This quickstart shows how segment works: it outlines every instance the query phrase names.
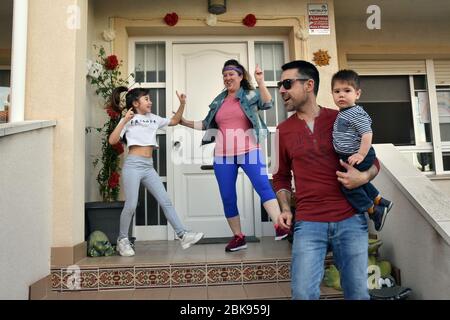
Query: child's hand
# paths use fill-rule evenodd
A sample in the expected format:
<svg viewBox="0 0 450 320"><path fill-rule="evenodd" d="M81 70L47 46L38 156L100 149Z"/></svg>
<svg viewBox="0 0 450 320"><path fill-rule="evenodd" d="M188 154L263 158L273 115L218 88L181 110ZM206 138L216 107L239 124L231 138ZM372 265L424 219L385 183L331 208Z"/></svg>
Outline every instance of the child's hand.
<svg viewBox="0 0 450 320"><path fill-rule="evenodd" d="M130 108L125 115L125 122L127 122L131 120L134 116L134 113L132 108Z"/></svg>
<svg viewBox="0 0 450 320"><path fill-rule="evenodd" d="M177 96L180 102L180 104L185 105L186 103L186 95L183 93L178 93L178 91L176 91Z"/></svg>
<svg viewBox="0 0 450 320"><path fill-rule="evenodd" d="M263 81L264 81L264 75L262 70L259 66L258 63L255 68L255 79L258 84Z"/></svg>
<svg viewBox="0 0 450 320"><path fill-rule="evenodd" d="M360 164L364 159L364 158L361 154L357 153L355 154L354 154L348 158L348 163L353 166L356 164Z"/></svg>

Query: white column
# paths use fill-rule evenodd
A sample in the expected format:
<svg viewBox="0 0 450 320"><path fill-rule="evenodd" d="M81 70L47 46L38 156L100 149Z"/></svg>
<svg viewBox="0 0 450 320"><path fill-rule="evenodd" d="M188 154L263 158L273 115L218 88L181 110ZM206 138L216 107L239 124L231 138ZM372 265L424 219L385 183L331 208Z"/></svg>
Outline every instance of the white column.
<svg viewBox="0 0 450 320"><path fill-rule="evenodd" d="M11 122L24 121L25 95L26 71L27 45L28 8L28 0L14 0L13 7L13 19L12 42L11 73L11 109L10 107Z"/></svg>

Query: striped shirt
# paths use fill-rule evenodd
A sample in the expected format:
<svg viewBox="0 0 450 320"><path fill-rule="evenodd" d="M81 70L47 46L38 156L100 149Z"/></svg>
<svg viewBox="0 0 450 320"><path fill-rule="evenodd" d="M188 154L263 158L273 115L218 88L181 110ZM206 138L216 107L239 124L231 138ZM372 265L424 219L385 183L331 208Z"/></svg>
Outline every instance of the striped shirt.
<svg viewBox="0 0 450 320"><path fill-rule="evenodd" d="M372 121L370 117L360 105L356 105L351 107L340 110L333 126L333 145L336 151L340 154L350 155L358 152L360 147L362 134L372 133L371 125Z"/></svg>

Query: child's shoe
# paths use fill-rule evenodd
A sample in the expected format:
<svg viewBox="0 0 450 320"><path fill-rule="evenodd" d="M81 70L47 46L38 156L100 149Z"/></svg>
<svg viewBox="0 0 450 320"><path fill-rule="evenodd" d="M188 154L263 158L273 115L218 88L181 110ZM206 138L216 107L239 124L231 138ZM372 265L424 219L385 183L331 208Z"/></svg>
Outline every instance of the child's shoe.
<svg viewBox="0 0 450 320"><path fill-rule="evenodd" d="M375 230L380 232L383 227L386 217L388 211L387 207L379 205L374 205L374 210L372 214L369 214L369 218L374 221Z"/></svg>
<svg viewBox="0 0 450 320"><path fill-rule="evenodd" d="M121 256L130 257L135 255L135 252L132 247L128 238L123 238L117 241L117 250Z"/></svg>
<svg viewBox="0 0 450 320"><path fill-rule="evenodd" d="M203 233L191 232L185 232L181 238L180 236L180 239L181 245L183 249L186 249L190 247L194 244L198 242L199 240L203 238L204 234Z"/></svg>
<svg viewBox="0 0 450 320"><path fill-rule="evenodd" d="M387 212L389 212L391 209L393 205L393 202L388 200L384 198L381 198L378 204L378 205L385 206L387 208Z"/></svg>

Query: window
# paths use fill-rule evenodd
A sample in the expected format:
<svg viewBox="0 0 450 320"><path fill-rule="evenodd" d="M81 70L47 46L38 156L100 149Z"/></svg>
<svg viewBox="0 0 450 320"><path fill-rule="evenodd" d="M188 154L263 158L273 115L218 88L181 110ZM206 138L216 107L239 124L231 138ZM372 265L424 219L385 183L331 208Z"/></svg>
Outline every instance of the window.
<svg viewBox="0 0 450 320"><path fill-rule="evenodd" d="M287 113L284 107L283 101L278 91L276 83L281 78L281 66L284 64L285 56L283 43L279 42L272 43L264 42L255 42L255 63L259 65L264 72L265 83L274 100L274 104L273 108L264 111L260 111L260 115L268 127L270 134L264 142L263 148L266 156L266 162L269 168L271 163L271 136L275 135L276 126L287 118Z"/></svg>
<svg viewBox="0 0 450 320"><path fill-rule="evenodd" d="M372 119L373 143L391 143L398 147L403 154L415 167L424 172L431 172L435 171L430 118L430 108L428 100L428 92L426 75L397 75L391 76L384 75L380 76L360 76L362 93L358 103L363 106Z"/></svg>
<svg viewBox="0 0 450 320"><path fill-rule="evenodd" d="M415 145L415 141L409 84L408 76L377 76L375 77L361 77L361 86L362 94L359 102L365 109L372 119L373 139L373 143L392 143L395 145Z"/></svg>
<svg viewBox="0 0 450 320"><path fill-rule="evenodd" d="M0 66L0 123L3 123L8 122L9 115L8 117L9 110L10 100L10 70L9 70L5 68L3 70Z"/></svg>
<svg viewBox="0 0 450 320"><path fill-rule="evenodd" d="M264 77L266 85L273 98L274 104L273 108L265 111L260 111L260 115L268 127L270 134L263 143L262 148L266 157L266 164L270 170L272 158L272 138L275 136L276 126L287 118L287 113L284 107L283 101L278 91L276 83L281 77L282 72L281 67L284 63L285 59L284 46L282 42L255 42L255 63L259 65L264 72ZM268 215L261 202L261 220L264 222L269 221Z"/></svg>
<svg viewBox="0 0 450 320"><path fill-rule="evenodd" d="M152 102L152 113L156 114L162 117L166 117L166 78L165 43L135 43L135 79L140 87L150 88L150 95ZM138 205L136 209L136 226L163 225L167 225L167 221L162 210L153 196L141 185L140 187ZM165 187L167 188L167 177L166 158L167 160L166 135L162 130L157 133L157 141L160 148L153 151L153 163L155 168L162 180Z"/></svg>

